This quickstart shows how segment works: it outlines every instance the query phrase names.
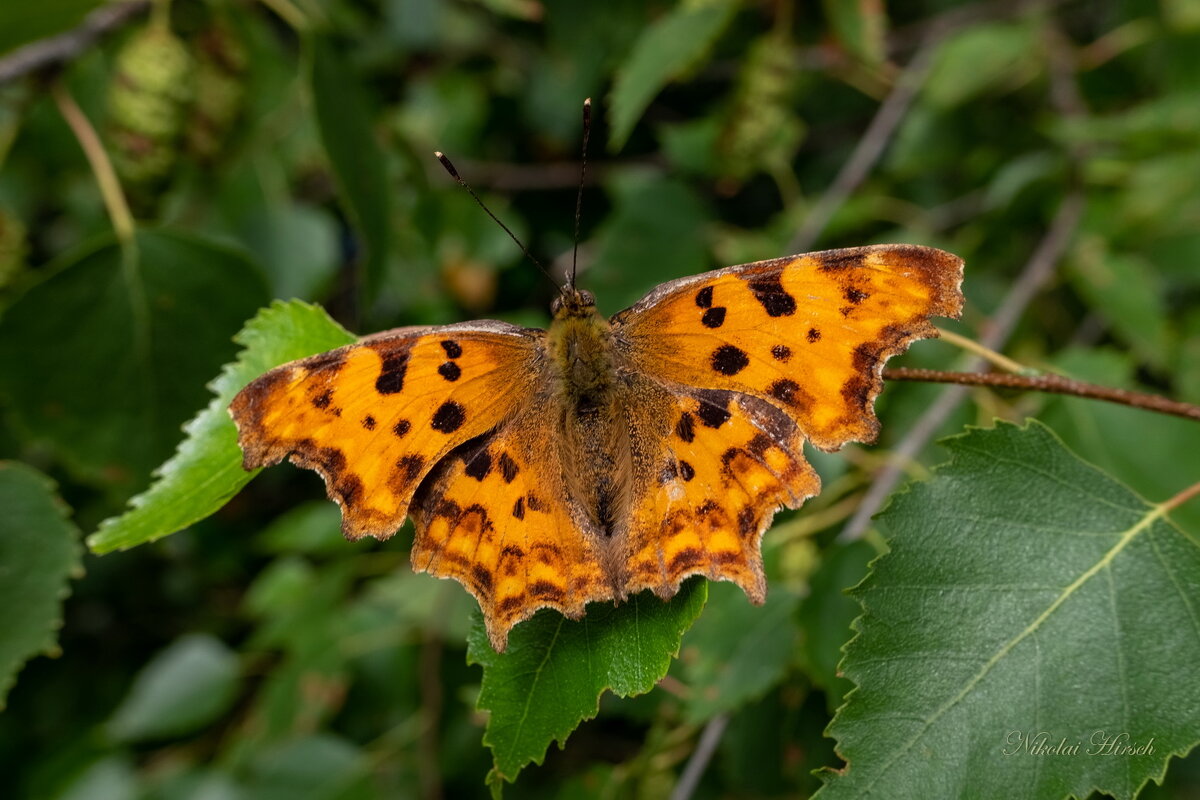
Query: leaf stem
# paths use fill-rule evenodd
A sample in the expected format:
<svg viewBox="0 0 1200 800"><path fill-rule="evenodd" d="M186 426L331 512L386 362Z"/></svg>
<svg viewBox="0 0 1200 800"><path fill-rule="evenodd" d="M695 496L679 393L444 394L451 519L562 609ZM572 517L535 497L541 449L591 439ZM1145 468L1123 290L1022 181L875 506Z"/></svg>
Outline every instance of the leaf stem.
<svg viewBox="0 0 1200 800"><path fill-rule="evenodd" d="M135 223L111 162L94 128L60 79L55 79L51 85L51 93L58 109L75 136L91 167L117 237L123 247L129 245L134 239Z"/></svg>
<svg viewBox="0 0 1200 800"><path fill-rule="evenodd" d="M884 379L958 384L969 386L987 386L1046 392L1096 399L1200 421L1200 406L1169 399L1156 395L1088 383L1052 374L1030 375L970 372L957 372L909 368L891 368L884 371Z"/></svg>
<svg viewBox="0 0 1200 800"><path fill-rule="evenodd" d="M1028 368L979 342L946 329L939 328L938 332L941 339L961 349L976 355L1004 370L1013 373L1029 373Z"/></svg>
<svg viewBox="0 0 1200 800"><path fill-rule="evenodd" d="M1200 495L1200 481L1178 493L1160 505L1163 513L1169 512L1182 505L1188 501Z"/></svg>

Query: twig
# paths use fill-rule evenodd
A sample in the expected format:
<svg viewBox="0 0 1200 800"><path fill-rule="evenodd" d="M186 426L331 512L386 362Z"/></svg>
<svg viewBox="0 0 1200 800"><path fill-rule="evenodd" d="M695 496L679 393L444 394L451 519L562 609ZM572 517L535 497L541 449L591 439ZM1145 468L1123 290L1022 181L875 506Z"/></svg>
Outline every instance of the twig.
<svg viewBox="0 0 1200 800"><path fill-rule="evenodd" d="M132 0L122 3L105 5L88 14L80 26L56 36L33 42L17 49L0 59L0 85L26 75L44 70L70 60L91 46L96 40L109 31L119 27L132 18L144 13L150 5L150 0Z"/></svg>
<svg viewBox="0 0 1200 800"><path fill-rule="evenodd" d="M925 80L937 45L942 39L940 32L927 36L897 79L892 90L881 105L849 158L844 164L832 183L810 211L800 229L790 241L787 252L793 253L806 251L812 247L836 212L867 176L883 152Z"/></svg>
<svg viewBox="0 0 1200 800"><path fill-rule="evenodd" d="M688 800L695 792L729 722L729 714L718 714L709 721L703 730L698 742L670 796L670 800Z"/></svg>
<svg viewBox="0 0 1200 800"><path fill-rule="evenodd" d="M961 372L908 368L892 368L884 371L884 379L945 383L973 386L984 386L1054 393L1101 400L1200 421L1200 406L1173 400L1156 395L1083 382L1053 374L1028 375L982 372Z"/></svg>
<svg viewBox="0 0 1200 800"><path fill-rule="evenodd" d="M94 128L60 80L55 80L51 86L51 93L60 112L77 139L93 171L116 235L123 245L133 241L135 226L134 220L112 164Z"/></svg>

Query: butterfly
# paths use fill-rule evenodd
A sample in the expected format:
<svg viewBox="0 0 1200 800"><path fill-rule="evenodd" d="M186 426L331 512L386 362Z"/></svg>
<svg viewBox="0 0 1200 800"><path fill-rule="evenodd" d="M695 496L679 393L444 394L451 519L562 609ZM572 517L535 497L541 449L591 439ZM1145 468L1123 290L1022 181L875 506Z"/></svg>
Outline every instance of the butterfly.
<svg viewBox="0 0 1200 800"><path fill-rule="evenodd" d="M937 249L908 245L878 245L797 255L722 269L661 284L631 307L605 320L592 294L569 283L555 299L547 331L490 320L385 331L348 346L277 367L245 386L230 406L247 470L289 460L322 475L330 497L340 505L345 536L389 538L410 515L416 531L410 559L415 570L459 581L478 600L493 648L503 652L511 628L545 606L579 619L590 601L616 601L648 588L666 600L693 574L735 582L755 604L766 600L760 541L779 507L797 508L820 489L819 477L803 456L804 440L825 451L876 438L879 425L873 410L885 362L917 339L937 336L930 316L957 317L962 309L962 259Z"/></svg>

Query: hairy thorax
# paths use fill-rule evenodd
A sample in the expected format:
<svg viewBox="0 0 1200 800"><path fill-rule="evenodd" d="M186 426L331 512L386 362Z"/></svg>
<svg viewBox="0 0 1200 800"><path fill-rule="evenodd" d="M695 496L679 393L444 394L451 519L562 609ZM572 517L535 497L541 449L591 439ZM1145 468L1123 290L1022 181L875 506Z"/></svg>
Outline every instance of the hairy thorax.
<svg viewBox="0 0 1200 800"><path fill-rule="evenodd" d="M625 533L630 515L632 463L627 418L627 390L620 378L610 323L597 312L592 296L588 292L570 290L553 304L554 319L547 333L548 352L555 377L557 422L561 435L557 443L568 489L587 515L595 533L607 540Z"/></svg>

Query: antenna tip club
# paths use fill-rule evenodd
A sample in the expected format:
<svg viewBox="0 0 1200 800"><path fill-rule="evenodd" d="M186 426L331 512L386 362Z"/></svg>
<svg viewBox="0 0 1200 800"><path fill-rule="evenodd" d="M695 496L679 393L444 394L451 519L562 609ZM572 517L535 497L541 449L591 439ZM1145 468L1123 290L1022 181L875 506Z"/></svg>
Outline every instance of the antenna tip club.
<svg viewBox="0 0 1200 800"><path fill-rule="evenodd" d="M457 180L461 181L462 180L454 166L446 156L441 151L435 151L435 156L450 175Z"/></svg>

